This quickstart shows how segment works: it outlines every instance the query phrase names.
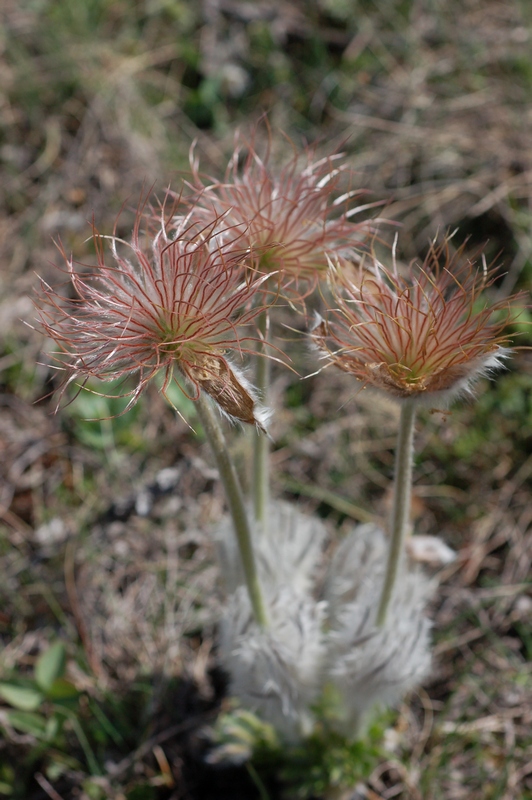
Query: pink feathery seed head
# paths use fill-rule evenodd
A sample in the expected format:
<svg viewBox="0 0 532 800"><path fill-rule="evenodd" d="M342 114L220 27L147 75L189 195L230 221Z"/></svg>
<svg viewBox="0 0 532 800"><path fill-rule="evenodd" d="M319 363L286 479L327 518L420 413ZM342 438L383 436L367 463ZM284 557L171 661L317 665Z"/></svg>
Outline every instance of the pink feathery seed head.
<svg viewBox="0 0 532 800"><path fill-rule="evenodd" d="M339 196L339 184L349 177L349 171L340 153L316 160L311 147L299 154L294 147L294 155L278 170L272 162L270 137L262 158L256 146L257 128L248 142L239 134L223 182L200 175L197 159L191 153L192 193L189 202L196 216L208 223L215 217L223 216L224 222L238 228L254 254L258 269L265 272L276 271L285 290L287 286L296 287L302 279L308 286L307 294L328 271L326 253L357 257L374 230L374 222L353 223L350 218L373 204L347 210L348 202L363 191L348 191Z"/></svg>
<svg viewBox="0 0 532 800"><path fill-rule="evenodd" d="M479 267L464 256L464 246L451 254L448 238L441 246L433 245L422 266L412 264L409 276L401 276L394 265L393 271L386 270L374 257L360 269L360 282L353 283L343 276L341 270L332 265L331 286L337 307L328 311L324 320L320 319L311 335L327 360L358 379L399 399L434 400L435 396L451 397L469 391L475 379L501 367L509 351L504 347L509 341L503 330L508 320L509 300L489 305L481 300L481 292L493 282L494 276L485 266ZM504 309L508 312L502 318L495 313Z"/></svg>
<svg viewBox="0 0 532 800"><path fill-rule="evenodd" d="M43 281L38 307L43 328L60 349L56 356L68 373L62 391L73 381L95 378L105 381L134 376L136 381L128 408L134 404L150 380L160 371L164 372L163 395L171 380L183 377L196 398L203 389L229 417L263 427L264 419L253 389L232 361L250 350L246 345L255 338L240 332L251 323L260 310L252 301L266 279L242 267L247 245L237 231L232 239L226 225L222 237L216 230L222 225L217 218L206 226L183 216L178 226L173 222L171 236L162 212L154 230L154 211L144 214L141 208L137 214L131 241L126 243L115 235L110 237L112 262L107 262L103 247L105 237L93 230L98 266L87 272L78 272L74 263L60 247L76 297L68 301Z"/></svg>

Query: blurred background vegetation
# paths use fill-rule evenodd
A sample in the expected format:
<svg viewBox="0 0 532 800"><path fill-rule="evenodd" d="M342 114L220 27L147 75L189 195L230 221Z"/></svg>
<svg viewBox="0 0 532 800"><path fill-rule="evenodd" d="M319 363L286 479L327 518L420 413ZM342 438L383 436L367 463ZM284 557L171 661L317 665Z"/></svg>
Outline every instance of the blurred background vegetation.
<svg viewBox="0 0 532 800"><path fill-rule="evenodd" d="M430 237L458 228L455 240L501 266L492 297L523 290L527 306L532 282L532 7L527 0L316 0L305 2L216 0L3 0L0 10L0 593L0 798L104 800L280 797L280 786L258 783L246 770L217 770L203 764L201 729L212 722L223 700L223 680L215 666L216 569L208 532L224 505L205 447L152 390L129 415L117 418L122 402L87 394L53 417L55 377L42 350L47 346L33 328L35 272L54 285L63 282L54 238L83 262L91 262L90 221L109 234L123 205L117 230L126 234L140 192L180 186L193 140L205 172L222 174L238 128L248 132L266 111L280 159L293 147L278 131L300 144L318 142L318 152L343 151L369 201L385 201L383 215L400 223L399 256L406 260L424 256ZM482 384L477 402L458 405L450 414L427 411L419 427L415 501L416 530L441 536L459 552L457 560L443 571L434 614L436 651L433 678L390 722L388 748L356 797L425 800L526 800L532 798L532 714L530 561L532 545L532 356L523 348L493 385ZM333 539L358 521L386 516L397 413L387 400L355 394L347 376L326 373L303 382L281 369L274 371L274 488L327 518ZM303 340L285 342L295 365L303 374L315 371ZM518 346L531 345L526 308L513 328ZM242 465L247 457L244 437L234 434L233 448Z"/></svg>

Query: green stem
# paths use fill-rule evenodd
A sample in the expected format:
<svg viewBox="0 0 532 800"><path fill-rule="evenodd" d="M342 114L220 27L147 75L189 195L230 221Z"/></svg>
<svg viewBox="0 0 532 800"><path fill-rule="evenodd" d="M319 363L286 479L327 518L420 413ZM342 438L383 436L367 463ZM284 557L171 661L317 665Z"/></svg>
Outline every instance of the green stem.
<svg viewBox="0 0 532 800"><path fill-rule="evenodd" d="M264 433L256 431L254 435L253 470L253 501L255 520L259 525L263 535L267 534L267 524L269 500L269 443L268 438ZM266 346L269 336L269 317L268 310L264 308L258 319L258 328L263 338L257 349L258 354L256 368L256 385L261 402L266 406L268 402L268 395L270 375L270 363L265 353Z"/></svg>
<svg viewBox="0 0 532 800"><path fill-rule="evenodd" d="M270 800L270 796L264 784L252 763L248 761L245 764L246 768L251 779L255 785L259 793L260 800Z"/></svg>
<svg viewBox="0 0 532 800"><path fill-rule="evenodd" d="M198 415L211 448L224 486L238 543L246 583L256 622L263 627L267 627L267 616L258 577L252 544L251 532L241 489L234 465L228 451L222 430L215 412L205 393L201 392L195 403Z"/></svg>
<svg viewBox="0 0 532 800"><path fill-rule="evenodd" d="M385 577L377 617L377 626L384 627L388 608L392 597L403 552L404 542L409 525L411 502L412 470L413 452L413 439L416 410L415 400L407 400L402 404L396 454L393 504L391 519L391 538Z"/></svg>
<svg viewBox="0 0 532 800"><path fill-rule="evenodd" d="M62 715L70 721L73 731L77 737L86 759L91 775L96 776L103 775L93 751L77 717L75 712L55 704L53 706L55 712Z"/></svg>

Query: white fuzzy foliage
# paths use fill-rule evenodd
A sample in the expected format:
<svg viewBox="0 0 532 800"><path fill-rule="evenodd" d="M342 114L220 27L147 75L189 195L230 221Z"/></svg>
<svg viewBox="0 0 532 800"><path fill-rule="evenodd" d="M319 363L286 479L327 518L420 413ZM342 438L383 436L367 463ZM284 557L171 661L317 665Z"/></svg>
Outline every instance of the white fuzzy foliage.
<svg viewBox="0 0 532 800"><path fill-rule="evenodd" d="M313 721L311 707L318 697L321 687L321 665L325 655L322 629L325 615L325 605L301 596L286 585L269 602L269 626L265 629L260 628L253 619L248 598L242 586L230 598L220 628L220 660L230 676L230 692L241 700L244 706L258 713L260 717L271 724L288 741L296 741L311 731Z"/></svg>
<svg viewBox="0 0 532 800"><path fill-rule="evenodd" d="M355 527L351 534L346 536L337 548L331 561L323 595L329 604L329 616L333 621L345 605L373 593L378 598L386 567L387 547L383 533L376 525L369 523Z"/></svg>
<svg viewBox="0 0 532 800"><path fill-rule="evenodd" d="M263 630L255 623L243 582L238 554L229 528L225 524L219 531L224 576L229 595L220 626L220 660L230 677L230 691L248 708L273 725L284 740L296 741L312 730L314 719L312 708L325 692L334 702L330 721L338 731L350 737L358 735L367 712L375 705L392 705L426 676L430 666L429 641L430 624L423 612L433 586L420 572L403 567L384 627L377 628L376 618L387 559L388 545L383 532L374 525L358 526L338 547L330 565L322 599L318 602L312 594L314 574L321 551L325 530L320 521L301 514L287 503L272 503L269 516L269 535L256 537L256 556L268 609L269 626Z"/></svg>
<svg viewBox="0 0 532 800"><path fill-rule="evenodd" d="M374 525L365 525L357 527L338 549L332 563L326 589L329 608L327 647L326 680L334 687L338 704L337 727L348 736L353 736L360 728L366 713L376 704L393 705L426 676L430 668L430 623L423 613L432 590L432 584L418 571L408 571L405 566L398 579L384 627L376 627L376 620L383 580L387 554L387 544L383 533Z"/></svg>
<svg viewBox="0 0 532 800"><path fill-rule="evenodd" d="M297 594L304 596L312 590L312 582L316 567L319 561L326 532L325 526L318 518L303 514L293 504L278 501L270 504L268 518L268 531L266 536L259 530L254 540L255 552L260 580L268 597L275 596L280 586L290 586ZM217 532L224 584L229 591L233 591L245 582L231 521L227 519L222 523Z"/></svg>

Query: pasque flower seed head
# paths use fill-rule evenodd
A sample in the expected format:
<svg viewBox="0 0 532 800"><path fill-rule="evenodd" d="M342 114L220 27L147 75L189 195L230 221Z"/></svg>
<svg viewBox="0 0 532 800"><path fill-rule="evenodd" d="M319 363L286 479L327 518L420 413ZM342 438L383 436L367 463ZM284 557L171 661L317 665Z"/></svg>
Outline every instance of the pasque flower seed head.
<svg viewBox="0 0 532 800"><path fill-rule="evenodd" d="M216 219L207 227L185 218L169 233L163 210L154 230L155 216L138 211L130 243L111 236L111 259L104 255L103 238L94 230L98 266L81 273L62 250L76 298L67 300L44 282L38 304L43 328L60 349L56 356L68 373L62 391L73 381L95 378L104 381L135 376L129 407L134 404L150 380L160 371L164 372L163 394L173 378L179 383L183 377L196 395L203 390L214 399L222 411L234 419L263 426L264 414L258 405L254 392L231 358L241 356L252 336L242 334L243 326L249 326L259 311L251 302L264 281L261 277L242 267L246 245L239 232L213 233L222 224Z"/></svg>
<svg viewBox="0 0 532 800"><path fill-rule="evenodd" d="M508 319L494 321L495 312L508 307L508 300L490 305L481 299L481 293L492 281L493 275L464 257L463 248L451 254L448 239L440 247L432 246L422 266L413 265L407 276L386 269L374 258L368 258L360 271L360 281L356 284L345 277L338 265L331 264L331 286L336 307L330 309L313 330L312 337L329 362L352 374L366 385L375 387L399 399L432 399L436 396L449 397L469 390L475 379L501 366L508 351L502 346L508 341L503 329Z"/></svg>
<svg viewBox="0 0 532 800"><path fill-rule="evenodd" d="M310 148L302 156L297 153L279 169L275 169L269 145L263 157L256 151L256 131L249 142L239 136L223 181L204 179L199 172L197 161L191 157L193 194L190 201L195 215L207 223L215 216L223 216L224 222L239 227L261 271L275 271L283 288L297 286L302 279L312 288L327 272L327 253L358 259L361 247L372 231L372 224L367 222L353 223L349 218L368 206L341 211L347 200L362 192L354 191L338 196L338 183L347 170L340 162L341 155L337 154L317 160Z"/></svg>

